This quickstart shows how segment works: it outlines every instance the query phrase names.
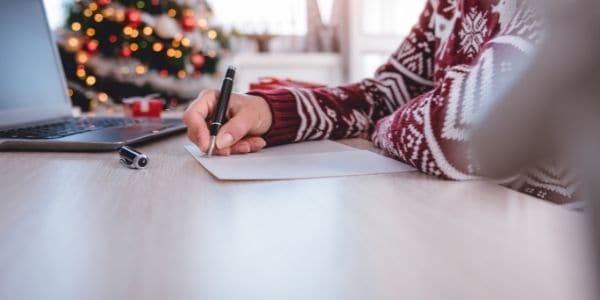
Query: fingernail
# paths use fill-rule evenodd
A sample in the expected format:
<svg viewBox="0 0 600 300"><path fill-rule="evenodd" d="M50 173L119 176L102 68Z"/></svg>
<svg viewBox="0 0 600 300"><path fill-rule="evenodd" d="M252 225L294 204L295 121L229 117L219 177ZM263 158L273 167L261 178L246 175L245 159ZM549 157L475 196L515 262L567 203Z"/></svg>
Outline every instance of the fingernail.
<svg viewBox="0 0 600 300"><path fill-rule="evenodd" d="M228 133L225 133L217 139L217 146L220 150L221 149L228 147L233 143L234 139L232 135Z"/></svg>
<svg viewBox="0 0 600 300"><path fill-rule="evenodd" d="M246 144L243 144L239 146L237 150L239 151L237 152L244 153L249 153L251 150L250 146Z"/></svg>
<svg viewBox="0 0 600 300"><path fill-rule="evenodd" d="M260 148L262 148L266 147L267 144L266 141L261 139L261 140L258 141L258 144Z"/></svg>

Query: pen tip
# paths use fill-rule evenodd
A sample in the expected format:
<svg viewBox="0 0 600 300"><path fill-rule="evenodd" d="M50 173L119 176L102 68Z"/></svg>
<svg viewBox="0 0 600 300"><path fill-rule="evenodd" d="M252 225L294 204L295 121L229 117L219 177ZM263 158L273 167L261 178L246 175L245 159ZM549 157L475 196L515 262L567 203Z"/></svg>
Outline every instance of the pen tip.
<svg viewBox="0 0 600 300"><path fill-rule="evenodd" d="M211 157L213 153L216 146L216 137L214 136L212 136L209 148L207 155L209 157Z"/></svg>

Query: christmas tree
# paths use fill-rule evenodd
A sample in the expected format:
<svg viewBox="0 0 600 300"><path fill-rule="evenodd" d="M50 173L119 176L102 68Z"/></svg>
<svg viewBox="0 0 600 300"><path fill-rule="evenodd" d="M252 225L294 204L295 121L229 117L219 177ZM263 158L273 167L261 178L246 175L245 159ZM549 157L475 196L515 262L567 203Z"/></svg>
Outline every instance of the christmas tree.
<svg viewBox="0 0 600 300"><path fill-rule="evenodd" d="M210 26L212 11L206 0L76 0L69 8L68 18L64 29L59 35L59 48L69 87L69 93L75 105L87 110L103 102L120 102L123 98L142 96L157 93L171 105L192 99L203 89L214 84L214 77L220 57L225 53L228 47L228 41L224 33L218 28Z"/></svg>

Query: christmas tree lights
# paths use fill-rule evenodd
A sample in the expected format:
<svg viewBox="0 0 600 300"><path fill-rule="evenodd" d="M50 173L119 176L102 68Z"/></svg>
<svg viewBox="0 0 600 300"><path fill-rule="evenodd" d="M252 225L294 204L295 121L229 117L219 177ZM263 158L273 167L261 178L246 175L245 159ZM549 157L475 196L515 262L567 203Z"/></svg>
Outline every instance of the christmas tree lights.
<svg viewBox="0 0 600 300"><path fill-rule="evenodd" d="M59 47L73 102L85 109L92 108L99 102L103 103L112 100L119 102L124 98L158 93L162 97L174 103L193 99L204 87L212 86L220 57L225 54L228 48L228 37L218 28L211 26L210 19L212 15L211 8L205 0L77 0L69 7L69 14L64 30L60 33Z"/></svg>

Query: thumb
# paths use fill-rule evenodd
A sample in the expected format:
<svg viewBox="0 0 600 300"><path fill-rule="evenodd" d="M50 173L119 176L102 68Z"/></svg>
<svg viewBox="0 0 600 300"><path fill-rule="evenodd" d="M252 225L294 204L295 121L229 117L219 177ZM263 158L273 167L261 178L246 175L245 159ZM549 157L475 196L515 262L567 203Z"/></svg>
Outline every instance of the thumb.
<svg viewBox="0 0 600 300"><path fill-rule="evenodd" d="M251 128L252 118L246 114L241 113L236 115L232 118L220 129L217 137L216 144L218 149L224 149L231 146L235 144L243 138L248 134Z"/></svg>

